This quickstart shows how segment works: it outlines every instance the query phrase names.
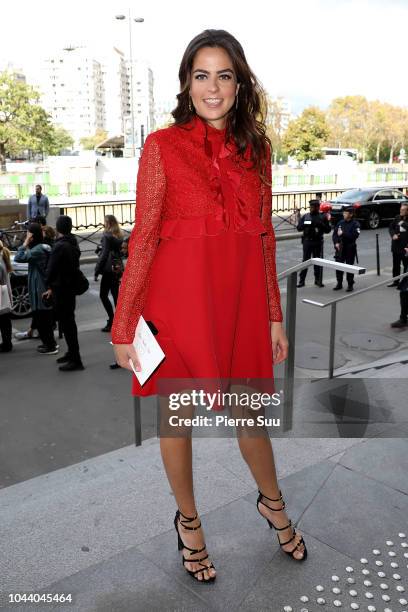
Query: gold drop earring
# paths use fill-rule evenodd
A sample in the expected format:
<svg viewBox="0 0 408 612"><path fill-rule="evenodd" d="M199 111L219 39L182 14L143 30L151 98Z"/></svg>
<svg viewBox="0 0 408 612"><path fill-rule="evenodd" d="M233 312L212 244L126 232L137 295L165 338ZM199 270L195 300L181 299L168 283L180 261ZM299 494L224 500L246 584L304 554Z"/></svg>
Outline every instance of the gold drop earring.
<svg viewBox="0 0 408 612"><path fill-rule="evenodd" d="M190 112L194 111L193 110L191 98L189 95L189 100L188 107Z"/></svg>

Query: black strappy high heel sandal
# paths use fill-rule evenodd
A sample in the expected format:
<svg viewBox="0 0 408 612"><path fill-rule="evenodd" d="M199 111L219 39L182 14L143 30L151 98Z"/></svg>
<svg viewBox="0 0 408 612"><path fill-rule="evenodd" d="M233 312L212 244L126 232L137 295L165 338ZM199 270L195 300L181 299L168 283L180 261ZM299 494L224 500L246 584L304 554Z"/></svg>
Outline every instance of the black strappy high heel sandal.
<svg viewBox="0 0 408 612"><path fill-rule="evenodd" d="M281 491L279 489L280 497L277 499L272 499L268 497L262 493L258 490L257 508L261 515L266 519L268 523L270 528L273 528L277 531L282 531L291 527L292 523L290 519L289 522L285 527L279 528L275 527L273 523L260 512L259 507L259 503L263 504L267 508L272 511L281 511L285 509L285 503L282 497ZM290 556L296 561L304 561L307 557L307 547L302 536L299 541L291 551L283 550L286 554ZM274 509L269 506L262 501L262 497L270 501L276 502L281 501L283 506L279 509ZM279 538L279 534L277 534L279 544L281 548L295 539L296 533L295 528L292 528L293 532L293 536L286 542L281 543ZM302 543L304 546L303 556L300 558L295 557L293 553L297 550L300 550Z"/></svg>
<svg viewBox="0 0 408 612"><path fill-rule="evenodd" d="M201 520L199 525L195 527L188 526L184 523L189 523L197 519L197 514L193 517L187 517L178 510L177 509L174 521L175 528L178 536L178 550L180 551L184 548L190 551L190 556L205 551L206 545L198 549L191 548L185 545L182 540L178 528L178 521L185 529L192 530L198 530L201 526ZM209 557L208 552L205 556L198 559L187 559L183 556L182 563L186 570L193 578L199 582L213 582L217 576L211 576L207 579L203 577L201 581L197 578L196 574L200 573L215 567L211 561L209 565L202 564L201 562ZM197 563L202 566L202 568L194 571L188 569L185 565L186 562Z"/></svg>

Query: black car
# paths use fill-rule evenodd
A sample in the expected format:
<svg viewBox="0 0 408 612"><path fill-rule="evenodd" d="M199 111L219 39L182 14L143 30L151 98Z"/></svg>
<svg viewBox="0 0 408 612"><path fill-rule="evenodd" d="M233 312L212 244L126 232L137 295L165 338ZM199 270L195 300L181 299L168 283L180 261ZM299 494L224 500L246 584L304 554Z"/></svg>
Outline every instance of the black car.
<svg viewBox="0 0 408 612"><path fill-rule="evenodd" d="M365 188L361 189L351 189L346 191L327 203L322 203L321 210L325 210L329 209L331 216L331 223L334 225L343 218L343 209L347 206L353 205L354 211L354 216L362 225L372 229L377 229L382 221L389 221L399 214L401 204L408 203L408 198L400 190L393 188Z"/></svg>

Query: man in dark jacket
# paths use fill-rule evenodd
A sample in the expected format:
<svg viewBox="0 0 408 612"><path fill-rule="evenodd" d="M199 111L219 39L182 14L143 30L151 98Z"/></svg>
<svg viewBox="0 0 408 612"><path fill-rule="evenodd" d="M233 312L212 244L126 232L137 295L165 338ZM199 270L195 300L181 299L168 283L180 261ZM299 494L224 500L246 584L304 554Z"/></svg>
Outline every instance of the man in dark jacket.
<svg viewBox="0 0 408 612"><path fill-rule="evenodd" d="M58 368L62 371L84 370L79 350L77 327L75 319L75 308L76 304L75 281L76 273L79 268L80 251L76 237L71 234L72 226L72 221L70 217L62 215L57 219L56 226L58 237L52 249L47 268L47 284L49 289L45 295L53 295L57 314L67 344L68 350L64 356L56 360L62 365Z"/></svg>
<svg viewBox="0 0 408 612"><path fill-rule="evenodd" d="M325 233L330 233L331 229L330 223L326 213L319 213L320 200L316 199L309 200L310 211L302 216L297 226L297 230L303 232L302 242L303 248L303 262L313 257L321 257L323 248L324 236ZM324 286L321 279L321 267L314 266L315 285L322 287ZM300 272L297 287L304 287L307 273L307 267Z"/></svg>
<svg viewBox="0 0 408 612"><path fill-rule="evenodd" d="M408 247L408 204L402 204L400 208L400 214L396 216L389 226L389 231L391 238L391 247L393 263L392 270L392 276L395 277L401 275L401 262L403 265L403 272L405 273L408 269L408 260L405 249ZM394 281L387 287L399 287L399 281Z"/></svg>
<svg viewBox="0 0 408 612"><path fill-rule="evenodd" d="M343 220L339 221L335 228L332 236L335 249L335 261L348 264L353 265L357 257L357 249L356 242L359 237L361 229L358 221L353 218L354 210L351 205L343 210ZM332 290L341 290L344 273L343 271L336 270L337 285ZM354 274L347 272L346 276L348 286L346 291L353 291L354 279Z"/></svg>

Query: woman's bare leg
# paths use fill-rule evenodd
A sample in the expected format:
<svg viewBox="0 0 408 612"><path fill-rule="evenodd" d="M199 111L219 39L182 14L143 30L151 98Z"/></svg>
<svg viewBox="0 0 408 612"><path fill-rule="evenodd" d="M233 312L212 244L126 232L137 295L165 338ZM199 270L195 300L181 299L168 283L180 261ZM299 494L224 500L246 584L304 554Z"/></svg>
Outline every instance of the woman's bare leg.
<svg viewBox="0 0 408 612"><path fill-rule="evenodd" d="M197 512L194 495L192 465L192 439L187 430L182 437L160 437L160 446L162 459L168 480L175 497L177 505L181 513L188 517L194 517ZM178 527L181 538L184 544L191 548L199 549L205 546L203 528L192 531L184 528L183 524L179 522ZM166 397L160 398L161 417L163 422L168 414L168 401ZM215 569L211 568L208 570L204 570L196 575L199 580L207 580L216 574ZM191 554L187 549L183 549L183 555L187 558L200 559L207 554L206 549L196 554ZM186 564L186 568L192 571L199 570L203 566L192 561ZM191 410L182 409L177 412L178 416L188 417L193 415ZM186 523L190 527L195 527L199 525L200 521L198 515L196 520ZM211 560L207 558L201 562L209 566Z"/></svg>
<svg viewBox="0 0 408 612"><path fill-rule="evenodd" d="M238 435L238 443L242 455L248 465L260 491L269 498L275 499L279 499L279 489L271 440L267 434L255 436L254 434L248 435ZM263 504L259 504L259 508L263 516L269 519L278 528L284 527L289 521L287 516L285 510L277 511L268 510ZM282 542L288 541L293 534L291 526L289 528L279 532L278 533ZM301 534L296 532L295 539L281 548L286 551L291 551L300 540ZM263 498L262 501L271 508L278 510L282 505L280 501L276 502L272 502ZM302 543L300 547L294 552L294 556L299 559L303 558L304 547Z"/></svg>

